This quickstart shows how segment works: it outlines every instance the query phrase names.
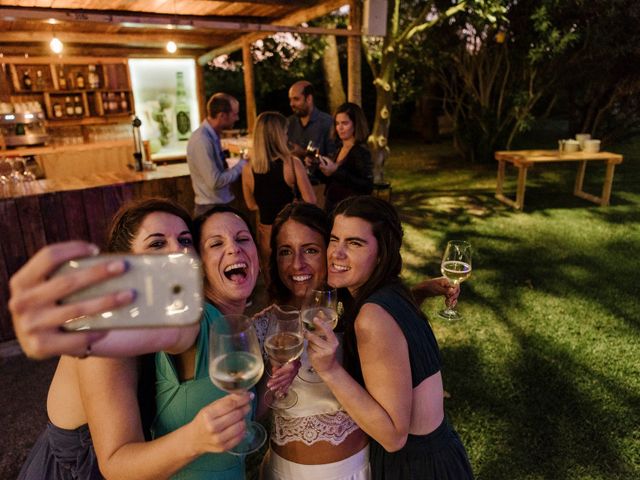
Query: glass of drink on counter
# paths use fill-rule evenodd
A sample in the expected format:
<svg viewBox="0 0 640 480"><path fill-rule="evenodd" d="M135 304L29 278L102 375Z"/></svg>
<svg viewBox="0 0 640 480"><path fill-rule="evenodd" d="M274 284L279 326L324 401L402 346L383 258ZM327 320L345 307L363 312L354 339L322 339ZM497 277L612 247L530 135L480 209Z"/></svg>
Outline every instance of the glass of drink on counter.
<svg viewBox="0 0 640 480"><path fill-rule="evenodd" d="M300 314L303 325L305 329L312 332L317 329L313 319L319 319L334 330L338 322L337 303L337 289L325 286L321 288L310 290L306 297ZM311 383L318 383L322 381L319 376L310 364L307 356L305 355L302 361L302 365L299 371L298 375L301 379Z"/></svg>
<svg viewBox="0 0 640 480"><path fill-rule="evenodd" d="M264 369L264 365L257 336L251 319L244 315L224 315L210 328L209 345L209 373L212 383L222 390L231 393L239 393L249 390L261 379ZM246 433L242 441L227 452L237 455L244 455L256 451L265 443L267 436L265 429L259 423L247 421Z"/></svg>
<svg viewBox="0 0 640 480"><path fill-rule="evenodd" d="M291 362L299 358L302 354L304 342L299 311L294 307L286 305L274 305L269 314L269 320L264 349L271 360L281 365ZM272 409L287 409L292 407L298 402L298 395L293 389L289 389L285 394L269 389L265 395L265 402Z"/></svg>

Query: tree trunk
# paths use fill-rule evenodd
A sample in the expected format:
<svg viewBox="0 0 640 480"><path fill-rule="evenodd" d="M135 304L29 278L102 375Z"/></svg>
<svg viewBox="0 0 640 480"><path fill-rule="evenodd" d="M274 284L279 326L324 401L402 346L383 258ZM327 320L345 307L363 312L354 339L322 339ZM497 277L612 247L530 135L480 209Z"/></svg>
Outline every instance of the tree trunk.
<svg viewBox="0 0 640 480"><path fill-rule="evenodd" d="M326 48L325 48L322 59L322 65L324 76L325 89L328 101L329 113L335 112L338 107L346 101L346 96L343 85L339 62L338 50L335 36L331 35L325 37Z"/></svg>
<svg viewBox="0 0 640 480"><path fill-rule="evenodd" d="M368 142L372 157L374 168L374 182L379 183L384 182L384 164L389 154L388 139L394 90L393 85L397 60L397 56L395 52L388 48L384 48L380 66L379 75L374 81L376 92L376 104L374 124Z"/></svg>

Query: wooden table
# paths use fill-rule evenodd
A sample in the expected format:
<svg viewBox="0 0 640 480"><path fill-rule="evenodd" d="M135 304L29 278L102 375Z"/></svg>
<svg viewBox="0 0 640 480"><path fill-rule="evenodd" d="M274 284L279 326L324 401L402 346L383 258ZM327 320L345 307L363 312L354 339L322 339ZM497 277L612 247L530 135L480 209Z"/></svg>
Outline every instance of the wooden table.
<svg viewBox="0 0 640 480"><path fill-rule="evenodd" d="M546 163L569 162L579 162L573 193L577 196L603 206L609 205L611 191L615 165L622 163L623 155L607 152L598 152L594 153L578 152L567 153L554 150L519 150L517 151L496 151L495 158L498 162L498 171L496 192L495 197L502 202L517 209L523 210L524 202L525 188L528 168L537 164ZM588 161L603 161L606 165L606 171L601 197L582 191L586 166ZM515 201L503 195L503 189L505 173L505 167L508 162L518 169L518 176L516 196Z"/></svg>

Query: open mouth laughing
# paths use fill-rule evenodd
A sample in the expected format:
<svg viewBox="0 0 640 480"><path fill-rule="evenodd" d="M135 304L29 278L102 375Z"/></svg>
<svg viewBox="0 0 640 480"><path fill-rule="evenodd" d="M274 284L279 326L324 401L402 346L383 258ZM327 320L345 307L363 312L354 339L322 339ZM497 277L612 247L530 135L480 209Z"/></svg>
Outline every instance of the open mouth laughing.
<svg viewBox="0 0 640 480"><path fill-rule="evenodd" d="M350 266L337 264L335 263L331 263L331 269L333 272L340 273L349 271L351 268Z"/></svg>
<svg viewBox="0 0 640 480"><path fill-rule="evenodd" d="M245 262L237 262L239 263L234 263L224 268L224 274L226 278L234 282L240 282L244 281L247 277L248 273L248 264Z"/></svg>

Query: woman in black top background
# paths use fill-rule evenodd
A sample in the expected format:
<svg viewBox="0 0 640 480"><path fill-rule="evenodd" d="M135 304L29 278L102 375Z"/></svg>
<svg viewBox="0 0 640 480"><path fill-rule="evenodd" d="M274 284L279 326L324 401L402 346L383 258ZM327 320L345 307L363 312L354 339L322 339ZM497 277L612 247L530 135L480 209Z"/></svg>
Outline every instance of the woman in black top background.
<svg viewBox="0 0 640 480"><path fill-rule="evenodd" d="M334 116L335 132L336 137L340 140L341 145L332 161L322 156L318 167L321 173L320 178L326 184L325 199L326 197L325 210L330 212L337 203L350 196L371 194L373 187L373 163L366 143L369 132L366 119L362 110L357 104L347 102L338 107Z"/></svg>

